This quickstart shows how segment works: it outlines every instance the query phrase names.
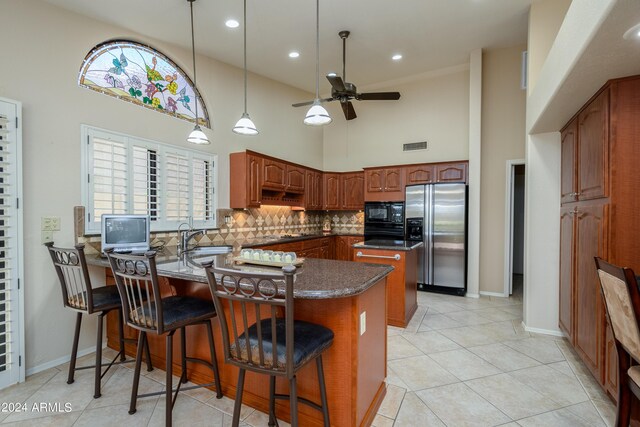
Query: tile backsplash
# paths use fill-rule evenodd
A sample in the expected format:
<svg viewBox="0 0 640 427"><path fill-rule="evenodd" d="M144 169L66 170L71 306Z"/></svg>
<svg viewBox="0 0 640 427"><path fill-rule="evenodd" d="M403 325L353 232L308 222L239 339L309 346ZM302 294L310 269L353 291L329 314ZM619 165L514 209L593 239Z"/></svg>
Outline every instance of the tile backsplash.
<svg viewBox="0 0 640 427"><path fill-rule="evenodd" d="M296 211L288 207L266 206L258 209L237 210L227 209L218 209L216 219L217 229L207 230L206 235L195 237L200 244L226 244L236 246L256 238L261 238L272 235L291 234L312 234L321 233L324 220L330 220L332 232L340 234L363 234L364 228L364 213L360 211ZM74 212L76 239L76 243L85 243L87 253L100 251L100 236L84 236L82 224L84 216L84 207L76 206ZM168 246L177 246L179 241L178 232L163 232L151 233L152 245L161 241Z"/></svg>

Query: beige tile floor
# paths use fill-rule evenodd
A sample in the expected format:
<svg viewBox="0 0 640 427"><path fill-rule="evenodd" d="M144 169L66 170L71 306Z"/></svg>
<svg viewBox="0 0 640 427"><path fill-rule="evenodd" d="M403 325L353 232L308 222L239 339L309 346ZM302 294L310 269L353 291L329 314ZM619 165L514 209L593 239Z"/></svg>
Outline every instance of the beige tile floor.
<svg viewBox="0 0 640 427"><path fill-rule="evenodd" d="M614 406L563 339L527 333L521 326L522 297L503 298L487 297L475 299L423 293L419 293L419 309L406 329L390 327L388 331L388 392L373 423L376 427L397 426L602 426L613 425L615 414ZM132 371L129 367L117 367L103 379L103 396L99 399L92 399L93 377L90 370L78 371L74 385L66 385L66 364L30 376L25 383L0 391L0 402L26 402L29 408L36 402L71 402L72 412L53 415L49 412L0 413L1 425L38 426L154 426L164 424L164 400L156 397L139 400L137 414L127 414ZM174 409L175 425L201 426L230 426L233 401L226 397L218 401L210 390L201 389L180 394ZM161 390L165 374L157 369L141 378L140 392ZM241 426L267 426L268 415L243 406ZM85 356L81 363L91 364L91 356Z"/></svg>

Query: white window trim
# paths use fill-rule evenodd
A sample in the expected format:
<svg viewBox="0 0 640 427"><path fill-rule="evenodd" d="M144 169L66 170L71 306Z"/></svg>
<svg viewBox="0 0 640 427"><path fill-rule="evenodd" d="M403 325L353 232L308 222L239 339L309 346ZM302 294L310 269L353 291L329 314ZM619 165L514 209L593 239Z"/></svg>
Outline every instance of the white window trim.
<svg viewBox="0 0 640 427"><path fill-rule="evenodd" d="M99 227L91 226L92 222L88 221L89 215L93 206L93 195L89 181L90 172L93 168L93 158L89 156L89 139L91 134L101 134L100 138L124 142L134 140L138 146L148 145L150 147L157 148L160 155L164 157L165 152L176 152L187 155L189 159L196 158L213 162L212 193L212 219L208 221L191 221L191 226L201 229L216 229L216 212L218 205L218 193L217 188L218 178L218 154L201 151L137 137L119 132L84 124L81 124L81 200L85 210L85 224L84 231L85 235L96 235L101 233ZM172 220L170 224L165 219L157 221L152 221L151 232L176 231L177 227ZM127 206L133 207L133 192L129 190ZM166 203L164 184L161 188L161 205ZM127 143L128 156L132 151L132 145ZM189 211L192 211L192 199L189 199ZM128 172L130 179L133 172L131 168ZM161 163L162 169L164 169L164 162ZM191 178L192 171L191 167L189 173Z"/></svg>

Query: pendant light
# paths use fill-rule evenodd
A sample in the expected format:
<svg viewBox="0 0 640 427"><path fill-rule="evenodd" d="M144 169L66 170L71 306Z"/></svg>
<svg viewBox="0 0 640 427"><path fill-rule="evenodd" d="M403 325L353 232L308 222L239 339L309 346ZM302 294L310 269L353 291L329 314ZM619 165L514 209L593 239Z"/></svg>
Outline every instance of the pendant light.
<svg viewBox="0 0 640 427"><path fill-rule="evenodd" d="M194 38L193 9L193 2L196 0L187 0L190 5L191 27L192 50L193 68L193 73L194 77L193 81L194 85L195 113L195 124L194 128L187 138L188 142L201 145L210 143L207 137L201 129L198 123L198 97L196 73L195 45Z"/></svg>
<svg viewBox="0 0 640 427"><path fill-rule="evenodd" d="M319 126L331 123L332 119L326 109L321 104L319 96L319 0L316 0L316 94L314 102L308 111L304 120L305 125Z"/></svg>
<svg viewBox="0 0 640 427"><path fill-rule="evenodd" d="M258 134L258 130L247 112L247 53L246 34L247 30L246 15L246 0L244 0L244 23L243 21L244 29L244 112L232 130L237 134L253 136Z"/></svg>

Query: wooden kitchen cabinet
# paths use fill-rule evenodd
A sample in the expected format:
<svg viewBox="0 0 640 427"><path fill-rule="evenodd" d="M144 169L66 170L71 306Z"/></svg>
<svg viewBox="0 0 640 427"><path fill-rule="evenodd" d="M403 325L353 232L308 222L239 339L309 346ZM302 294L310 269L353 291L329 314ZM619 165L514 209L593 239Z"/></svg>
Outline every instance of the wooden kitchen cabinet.
<svg viewBox="0 0 640 427"><path fill-rule="evenodd" d="M286 186L286 165L282 162L268 158L264 158L263 163L262 182L263 188L267 188L273 190L284 190Z"/></svg>
<svg viewBox="0 0 640 427"><path fill-rule="evenodd" d="M561 133L561 203L573 202L577 200L577 137L578 126L576 117Z"/></svg>
<svg viewBox="0 0 640 427"><path fill-rule="evenodd" d="M342 190L341 205L342 209L349 210L360 210L364 209L364 172L353 172L351 173L346 173L341 175L341 186Z"/></svg>
<svg viewBox="0 0 640 427"><path fill-rule="evenodd" d="M568 336L571 343L586 366L610 396L617 399L617 352L607 321L593 256L598 256L615 265L628 267L640 273L640 230L637 226L639 209L637 190L640 186L640 175L636 173L637 161L640 157L640 146L637 142L640 129L640 75L608 81L561 130L562 151L560 229L559 326Z"/></svg>
<svg viewBox="0 0 640 427"><path fill-rule="evenodd" d="M577 146L578 150L577 191L578 200L588 200L607 196L608 165L609 119L609 90L605 88L577 117L579 138Z"/></svg>
<svg viewBox="0 0 640 427"><path fill-rule="evenodd" d="M325 210L339 209L341 208L341 204L340 179L340 173L323 173L323 206Z"/></svg>
<svg viewBox="0 0 640 427"><path fill-rule="evenodd" d="M322 191L323 187L323 178L321 172L313 170L306 170L305 203L305 208L308 210L319 210L323 209L323 195Z"/></svg>
<svg viewBox="0 0 640 427"><path fill-rule="evenodd" d="M402 167L392 167L388 168L366 168L364 174L365 186L365 190L364 201L404 201L404 176Z"/></svg>
<svg viewBox="0 0 640 427"><path fill-rule="evenodd" d="M243 209L253 207L260 207L261 203L262 185L262 158L245 152L239 153L231 153L230 158L230 207L234 209Z"/></svg>
<svg viewBox="0 0 640 427"><path fill-rule="evenodd" d="M421 165L412 165L405 167L405 184L407 185L427 184L435 182L434 175L434 166L431 164L423 164Z"/></svg>
<svg viewBox="0 0 640 427"><path fill-rule="evenodd" d="M459 163L441 163L435 164L435 177L437 183L458 182L467 183L467 170L468 162L461 162Z"/></svg>
<svg viewBox="0 0 640 427"><path fill-rule="evenodd" d="M286 190L290 192L304 193L305 191L306 172L304 168L287 164L286 167Z"/></svg>

